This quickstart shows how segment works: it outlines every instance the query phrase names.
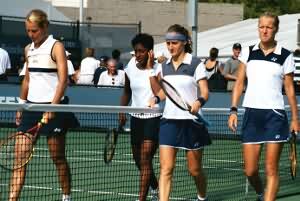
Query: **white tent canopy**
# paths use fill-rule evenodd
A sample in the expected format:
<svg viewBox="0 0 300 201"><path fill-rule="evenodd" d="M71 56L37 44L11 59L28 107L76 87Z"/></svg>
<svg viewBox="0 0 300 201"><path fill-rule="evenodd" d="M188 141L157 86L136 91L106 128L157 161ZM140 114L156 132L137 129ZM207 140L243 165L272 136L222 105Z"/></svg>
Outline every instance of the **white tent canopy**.
<svg viewBox="0 0 300 201"><path fill-rule="evenodd" d="M219 56L227 56L232 54L232 45L237 42L241 43L242 47L246 47L254 44L258 42L258 30L257 32L258 19L249 19L235 23L206 31L198 33L197 56L202 57L207 57L209 53L210 47L215 47L219 49ZM280 21L279 27L279 31L276 36L276 39L280 45L292 51L294 51L297 47L297 29L298 19L300 19L300 14L292 14L288 15L283 15L279 17ZM155 53L162 53L167 56L169 55L165 43L162 43L155 45L154 50Z"/></svg>

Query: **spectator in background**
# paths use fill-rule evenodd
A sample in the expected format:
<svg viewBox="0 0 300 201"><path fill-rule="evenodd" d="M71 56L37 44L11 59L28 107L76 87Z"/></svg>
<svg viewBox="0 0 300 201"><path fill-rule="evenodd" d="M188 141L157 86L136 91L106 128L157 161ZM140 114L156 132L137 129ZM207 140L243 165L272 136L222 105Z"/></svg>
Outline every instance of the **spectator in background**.
<svg viewBox="0 0 300 201"><path fill-rule="evenodd" d="M104 71L100 76L99 80L98 85L115 86L124 86L125 82L125 72L122 70L118 70L117 67L117 61L114 59L109 59L107 63L107 71Z"/></svg>
<svg viewBox="0 0 300 201"><path fill-rule="evenodd" d="M122 62L120 62L120 57L121 53L120 50L116 49L115 48L112 52L112 58L116 60L117 62L117 69L119 70L123 70L124 68L124 66Z"/></svg>
<svg viewBox="0 0 300 201"><path fill-rule="evenodd" d="M0 49L0 81L7 81L7 74L6 74L8 69L11 69L11 64L9 56L7 51L1 48Z"/></svg>
<svg viewBox="0 0 300 201"><path fill-rule="evenodd" d="M131 51L130 54L132 58L135 57L135 51Z"/></svg>
<svg viewBox="0 0 300 201"><path fill-rule="evenodd" d="M73 83L72 84L76 83L76 79L74 67L70 59L70 57L71 53L67 51L65 51L67 60L68 73L69 83Z"/></svg>
<svg viewBox="0 0 300 201"><path fill-rule="evenodd" d="M100 65L100 61L95 59L94 56L95 51L94 48L86 48L85 51L86 57L81 61L78 78L77 84L93 85L93 79L95 71L99 66Z"/></svg>
<svg viewBox="0 0 300 201"><path fill-rule="evenodd" d="M107 62L109 58L106 56L101 56L100 59L100 66L96 69L94 74L93 81L94 85L97 85L99 81L100 76L102 73L103 72L107 70Z"/></svg>
<svg viewBox="0 0 300 201"><path fill-rule="evenodd" d="M227 82L223 75L223 66L221 62L217 60L219 51L217 48L214 47L210 49L209 56L204 62L208 81L208 88L211 90L226 90L227 86Z"/></svg>
<svg viewBox="0 0 300 201"><path fill-rule="evenodd" d="M16 69L18 73L19 75L23 69L25 61L25 56L23 55L21 55L17 63L16 64L15 70Z"/></svg>
<svg viewBox="0 0 300 201"><path fill-rule="evenodd" d="M23 66L20 71L19 74L19 80L21 84L25 76L26 68L26 60L23 64Z"/></svg>
<svg viewBox="0 0 300 201"><path fill-rule="evenodd" d="M300 49L296 49L294 52L293 56L294 56L295 67L294 78L294 84L296 92L300 92Z"/></svg>
<svg viewBox="0 0 300 201"><path fill-rule="evenodd" d="M233 54L231 58L227 60L224 67L224 71L223 74L227 81L227 90L231 91L233 88L235 82L237 78L237 70L240 63L240 62L238 59L239 56L242 48L240 43L235 43L232 48Z"/></svg>

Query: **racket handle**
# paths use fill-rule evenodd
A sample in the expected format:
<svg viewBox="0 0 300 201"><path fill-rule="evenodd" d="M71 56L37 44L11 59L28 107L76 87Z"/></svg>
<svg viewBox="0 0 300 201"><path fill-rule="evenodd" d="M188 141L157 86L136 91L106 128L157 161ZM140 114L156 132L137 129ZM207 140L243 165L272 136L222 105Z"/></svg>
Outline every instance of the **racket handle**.
<svg viewBox="0 0 300 201"><path fill-rule="evenodd" d="M206 127L210 127L211 123L203 117L198 113L195 114L195 115L198 119L197 120L204 124Z"/></svg>

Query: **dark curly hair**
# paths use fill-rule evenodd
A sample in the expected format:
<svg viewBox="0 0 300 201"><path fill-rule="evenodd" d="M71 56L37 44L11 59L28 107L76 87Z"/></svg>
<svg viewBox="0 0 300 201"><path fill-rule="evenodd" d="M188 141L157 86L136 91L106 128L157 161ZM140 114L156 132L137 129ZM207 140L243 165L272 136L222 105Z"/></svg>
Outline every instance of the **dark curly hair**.
<svg viewBox="0 0 300 201"><path fill-rule="evenodd" d="M147 50L149 50L153 49L154 45L154 40L152 36L146 33L140 33L136 35L134 35L136 36L132 39L131 44L133 48L138 44L142 44Z"/></svg>

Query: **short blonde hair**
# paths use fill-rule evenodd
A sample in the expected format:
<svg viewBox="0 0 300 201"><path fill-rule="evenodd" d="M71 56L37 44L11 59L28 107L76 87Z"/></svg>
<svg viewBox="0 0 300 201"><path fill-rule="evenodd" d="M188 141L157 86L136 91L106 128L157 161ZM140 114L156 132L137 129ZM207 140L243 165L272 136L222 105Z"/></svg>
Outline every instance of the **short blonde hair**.
<svg viewBox="0 0 300 201"><path fill-rule="evenodd" d="M279 29L279 22L280 24L279 17L278 16L272 13L267 11L268 12L264 12L264 13L260 15L259 19L262 17L269 17L274 19L274 25L276 28L276 33Z"/></svg>
<svg viewBox="0 0 300 201"><path fill-rule="evenodd" d="M49 23L47 15L45 12L39 9L34 9L30 11L26 17L26 21L33 22L37 24L39 26L37 27L43 28L48 27Z"/></svg>

